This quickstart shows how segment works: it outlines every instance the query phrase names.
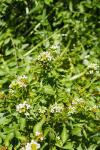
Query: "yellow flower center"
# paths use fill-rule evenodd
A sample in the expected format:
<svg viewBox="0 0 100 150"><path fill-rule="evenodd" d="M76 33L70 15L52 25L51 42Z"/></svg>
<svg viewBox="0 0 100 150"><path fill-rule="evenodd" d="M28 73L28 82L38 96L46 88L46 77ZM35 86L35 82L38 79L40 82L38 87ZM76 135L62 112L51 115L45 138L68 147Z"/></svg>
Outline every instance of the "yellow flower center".
<svg viewBox="0 0 100 150"><path fill-rule="evenodd" d="M31 146L31 150L37 150L37 148L36 144L32 144Z"/></svg>

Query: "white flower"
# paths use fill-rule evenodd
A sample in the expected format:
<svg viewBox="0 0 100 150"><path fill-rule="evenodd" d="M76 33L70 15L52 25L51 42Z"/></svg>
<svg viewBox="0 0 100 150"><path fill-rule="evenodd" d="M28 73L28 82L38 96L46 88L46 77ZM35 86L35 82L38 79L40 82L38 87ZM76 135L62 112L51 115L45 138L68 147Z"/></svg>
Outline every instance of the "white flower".
<svg viewBox="0 0 100 150"><path fill-rule="evenodd" d="M19 81L21 79L25 79L29 78L25 75L20 76L18 77Z"/></svg>
<svg viewBox="0 0 100 150"><path fill-rule="evenodd" d="M12 81L12 82L9 86L10 89L15 89L17 87L23 88L27 87L27 76L23 75L22 76L18 76L18 78L17 79Z"/></svg>
<svg viewBox="0 0 100 150"><path fill-rule="evenodd" d="M16 92L12 89L10 89L9 92L10 94L14 94Z"/></svg>
<svg viewBox="0 0 100 150"><path fill-rule="evenodd" d="M60 45L58 44L54 44L56 45L52 45L51 48L52 49L60 49Z"/></svg>
<svg viewBox="0 0 100 150"><path fill-rule="evenodd" d="M24 108L23 104L18 104L20 105L16 105L16 111L20 112L19 113L23 112L22 109Z"/></svg>
<svg viewBox="0 0 100 150"><path fill-rule="evenodd" d="M30 115L28 112L25 112L25 115L26 117Z"/></svg>
<svg viewBox="0 0 100 150"><path fill-rule="evenodd" d="M83 104L84 102L85 101L81 98L77 98L72 101L72 105L74 105Z"/></svg>
<svg viewBox="0 0 100 150"><path fill-rule="evenodd" d="M50 112L52 113L56 113L54 112L58 113L62 112L64 108L63 104L58 104L56 103L50 106Z"/></svg>
<svg viewBox="0 0 100 150"><path fill-rule="evenodd" d="M18 81L16 81L20 88L21 87L26 87L27 85L27 76L23 75L24 76L19 76L17 80Z"/></svg>
<svg viewBox="0 0 100 150"><path fill-rule="evenodd" d="M26 108L26 109L30 109L30 106L25 100L23 104Z"/></svg>
<svg viewBox="0 0 100 150"><path fill-rule="evenodd" d="M76 112L76 107L74 106L69 106L68 109L68 115L73 114Z"/></svg>
<svg viewBox="0 0 100 150"><path fill-rule="evenodd" d="M31 105L27 104L26 100L24 103L16 105L16 111L20 113L26 112L29 108L30 110L30 106Z"/></svg>
<svg viewBox="0 0 100 150"><path fill-rule="evenodd" d="M33 140L29 143L28 142L25 148L25 150L36 150L40 148L40 144Z"/></svg>
<svg viewBox="0 0 100 150"><path fill-rule="evenodd" d="M86 59L84 59L83 62L84 65L88 66L89 65L89 61Z"/></svg>
<svg viewBox="0 0 100 150"><path fill-rule="evenodd" d="M95 112L97 112L99 109L99 107L95 105L90 107L90 111Z"/></svg>
<svg viewBox="0 0 100 150"><path fill-rule="evenodd" d="M38 111L40 114L44 114L47 110L47 108L43 106L41 106L38 110Z"/></svg>
<svg viewBox="0 0 100 150"><path fill-rule="evenodd" d="M55 137L58 139L56 140L60 140L60 136Z"/></svg>
<svg viewBox="0 0 100 150"><path fill-rule="evenodd" d="M44 52L40 53L40 55L38 56L38 60L42 62L52 61L50 60L52 60L52 56L51 56L50 52Z"/></svg>
<svg viewBox="0 0 100 150"><path fill-rule="evenodd" d="M37 139L41 140L42 142L44 138L42 133L37 131L36 130L35 136L36 134Z"/></svg>
<svg viewBox="0 0 100 150"><path fill-rule="evenodd" d="M89 70L89 74L94 74L94 71L93 70Z"/></svg>
<svg viewBox="0 0 100 150"><path fill-rule="evenodd" d="M96 64L94 63L92 63L88 65L88 68L96 71L96 69L97 71L99 66Z"/></svg>
<svg viewBox="0 0 100 150"><path fill-rule="evenodd" d="M35 135L38 136L42 133L39 132L37 130Z"/></svg>
<svg viewBox="0 0 100 150"><path fill-rule="evenodd" d="M25 148L25 150L31 150L31 144L29 143L28 142Z"/></svg>

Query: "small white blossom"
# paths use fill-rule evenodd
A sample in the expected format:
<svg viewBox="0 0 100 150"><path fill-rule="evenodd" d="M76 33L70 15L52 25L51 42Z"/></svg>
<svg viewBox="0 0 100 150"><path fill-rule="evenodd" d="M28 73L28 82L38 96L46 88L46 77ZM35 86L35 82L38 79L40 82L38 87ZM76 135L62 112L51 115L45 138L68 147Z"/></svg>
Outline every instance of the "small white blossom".
<svg viewBox="0 0 100 150"><path fill-rule="evenodd" d="M84 65L88 66L90 62L86 59L84 59L83 62Z"/></svg>
<svg viewBox="0 0 100 150"><path fill-rule="evenodd" d="M93 70L89 70L89 74L94 74L94 71Z"/></svg>
<svg viewBox="0 0 100 150"><path fill-rule="evenodd" d="M62 36L68 36L68 34L62 34Z"/></svg>
<svg viewBox="0 0 100 150"><path fill-rule="evenodd" d="M29 143L28 142L25 148L25 150L36 150L40 148L40 144L33 140Z"/></svg>
<svg viewBox="0 0 100 150"><path fill-rule="evenodd" d="M58 44L54 45L53 45L49 48L54 49L60 49L60 45Z"/></svg>
<svg viewBox="0 0 100 150"><path fill-rule="evenodd" d="M26 117L30 115L28 112L25 112L25 115Z"/></svg>
<svg viewBox="0 0 100 150"><path fill-rule="evenodd" d="M37 131L35 134L38 139L42 141L43 141L44 138L42 133Z"/></svg>
<svg viewBox="0 0 100 150"><path fill-rule="evenodd" d="M35 135L38 136L42 133L39 132L37 130Z"/></svg>
<svg viewBox="0 0 100 150"><path fill-rule="evenodd" d="M68 109L68 115L73 114L76 112L76 107L74 106L69 106Z"/></svg>
<svg viewBox="0 0 100 150"><path fill-rule="evenodd" d="M96 71L96 69L97 71L99 66L96 64L94 63L92 63L88 65L88 68Z"/></svg>
<svg viewBox="0 0 100 150"><path fill-rule="evenodd" d="M25 101L24 103L17 105L16 106L16 111L20 113L25 112L29 109L30 109L30 105L26 103L28 102Z"/></svg>
<svg viewBox="0 0 100 150"><path fill-rule="evenodd" d="M56 113L54 112L58 113L62 112L64 108L63 104L58 104L56 103L50 106L50 112L52 113Z"/></svg>
<svg viewBox="0 0 100 150"><path fill-rule="evenodd" d="M20 88L21 87L26 87L27 85L27 76L23 75L24 76L19 76L17 80L18 81L16 81Z"/></svg>
<svg viewBox="0 0 100 150"><path fill-rule="evenodd" d="M93 106L91 106L90 111L95 112L97 112L99 110L99 106L95 105Z"/></svg>
<svg viewBox="0 0 100 150"><path fill-rule="evenodd" d="M38 111L40 114L44 114L47 110L47 108L43 106L41 106L38 110Z"/></svg>
<svg viewBox="0 0 100 150"><path fill-rule="evenodd" d="M30 109L30 106L25 100L23 104L26 108L26 109Z"/></svg>
<svg viewBox="0 0 100 150"><path fill-rule="evenodd" d="M84 103L84 100L81 98L77 98L72 101L72 105L76 105Z"/></svg>
<svg viewBox="0 0 100 150"><path fill-rule="evenodd" d="M60 140L60 136L55 137L58 139L56 140Z"/></svg>
<svg viewBox="0 0 100 150"><path fill-rule="evenodd" d="M17 76L19 77L15 80L13 80L9 86L10 89L13 89L17 87L17 86L23 88L27 87L27 76L23 75L21 76Z"/></svg>
<svg viewBox="0 0 100 150"><path fill-rule="evenodd" d="M10 88L9 93L13 95L15 92L12 88L11 90Z"/></svg>
<svg viewBox="0 0 100 150"><path fill-rule="evenodd" d="M19 76L18 79L25 79L29 78L25 75L21 75L23 76Z"/></svg>
<svg viewBox="0 0 100 150"><path fill-rule="evenodd" d="M89 55L85 55L85 57L83 58L87 59L91 56Z"/></svg>
<svg viewBox="0 0 100 150"><path fill-rule="evenodd" d="M44 52L40 53L40 55L38 56L38 60L42 62L52 61L51 60L53 59L50 53L51 52Z"/></svg>

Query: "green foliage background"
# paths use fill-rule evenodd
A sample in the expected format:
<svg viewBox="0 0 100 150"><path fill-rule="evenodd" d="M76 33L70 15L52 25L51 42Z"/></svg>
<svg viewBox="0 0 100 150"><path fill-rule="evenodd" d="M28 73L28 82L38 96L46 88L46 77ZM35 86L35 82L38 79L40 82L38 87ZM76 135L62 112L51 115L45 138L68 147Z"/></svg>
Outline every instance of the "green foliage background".
<svg viewBox="0 0 100 150"><path fill-rule="evenodd" d="M1 150L4 148L9 150L16 149L20 149L33 139L41 144L40 150L58 150L62 149L71 150L98 150L100 147L100 104L99 100L100 92L100 84L99 80L100 78L99 69L100 61L99 63L100 49L100 4L99 0L0 0L0 140ZM29 116L27 116L23 113L18 113L16 110L16 105L23 103L25 101L31 106L29 110ZM52 61L45 60L45 62L38 59L42 52L49 52L52 58ZM25 81L26 87L20 87L17 83L18 77L25 75L28 77ZM37 130L43 134L44 140L40 141L36 138L35 133ZM9 87L14 79L15 85L11 88ZM63 108L59 111L54 107L58 107ZM50 112L53 107L54 113ZM10 93L12 89L14 93Z"/></svg>

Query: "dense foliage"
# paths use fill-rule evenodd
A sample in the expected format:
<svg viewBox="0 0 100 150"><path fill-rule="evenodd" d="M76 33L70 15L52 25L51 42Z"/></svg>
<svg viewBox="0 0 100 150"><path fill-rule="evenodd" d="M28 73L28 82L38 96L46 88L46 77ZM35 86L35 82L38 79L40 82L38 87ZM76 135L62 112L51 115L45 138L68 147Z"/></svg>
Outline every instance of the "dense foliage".
<svg viewBox="0 0 100 150"><path fill-rule="evenodd" d="M99 58L100 54L100 27L99 29L100 21L100 0L0 0L0 150L62 150L62 149L69 150L99 150L100 146L100 90Z"/></svg>

